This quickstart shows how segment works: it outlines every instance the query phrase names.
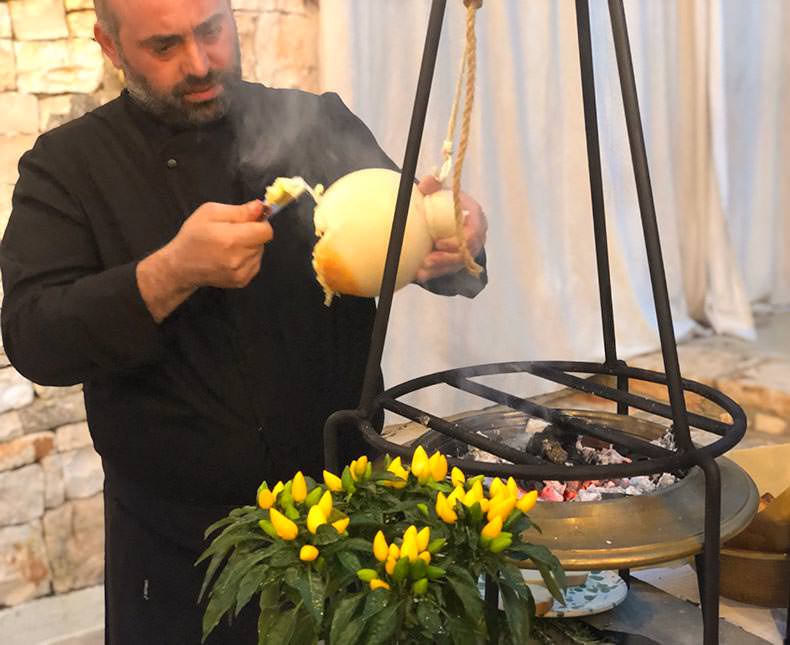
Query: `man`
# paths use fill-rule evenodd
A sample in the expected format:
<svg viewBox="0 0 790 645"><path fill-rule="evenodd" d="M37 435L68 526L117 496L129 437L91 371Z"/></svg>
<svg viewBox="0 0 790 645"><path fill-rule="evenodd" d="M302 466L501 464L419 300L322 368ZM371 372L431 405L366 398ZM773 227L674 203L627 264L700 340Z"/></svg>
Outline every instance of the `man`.
<svg viewBox="0 0 790 645"><path fill-rule="evenodd" d="M2 323L6 351L18 370L36 382L58 386L83 382L89 426L105 470L106 573L106 639L114 645L198 644L202 609L195 605L203 571L192 566L203 547L202 530L234 506L249 502L261 480L289 479L297 468L318 476L322 466L322 426L330 412L357 405L374 313L374 301L344 296L326 308L310 264L314 236L309 199L294 203L271 224L263 220L259 194L277 176L302 175L309 183L329 185L340 176L362 167L394 167L362 123L332 94L320 96L241 83L237 32L228 0L97 0L96 38L115 66L124 70L128 88L116 101L41 137L21 161L13 211L0 253L5 289ZM474 295L483 285L463 273L455 242L442 241L420 270L419 280L436 292ZM248 609L229 627L218 628L208 643L255 643L254 611ZM475 201L466 198L468 243L474 254L482 251L486 221ZM426 179L424 190L437 189Z"/></svg>

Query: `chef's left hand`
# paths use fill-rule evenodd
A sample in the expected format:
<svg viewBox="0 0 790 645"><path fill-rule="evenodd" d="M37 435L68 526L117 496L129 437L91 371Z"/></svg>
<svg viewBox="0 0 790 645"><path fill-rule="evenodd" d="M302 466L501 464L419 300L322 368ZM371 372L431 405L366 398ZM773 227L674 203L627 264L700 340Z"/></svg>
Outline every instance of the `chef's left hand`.
<svg viewBox="0 0 790 645"><path fill-rule="evenodd" d="M459 245L455 236L435 241L433 250L425 259L418 271L416 277L416 281L423 284L429 280L445 275L455 273L465 267L462 255L459 250ZM476 258L485 244L487 228L487 220L479 203L470 196L461 192L461 207L465 214L463 228L467 246L472 256ZM420 191L425 195L429 195L441 189L441 183L434 177L430 175L423 178L418 185Z"/></svg>

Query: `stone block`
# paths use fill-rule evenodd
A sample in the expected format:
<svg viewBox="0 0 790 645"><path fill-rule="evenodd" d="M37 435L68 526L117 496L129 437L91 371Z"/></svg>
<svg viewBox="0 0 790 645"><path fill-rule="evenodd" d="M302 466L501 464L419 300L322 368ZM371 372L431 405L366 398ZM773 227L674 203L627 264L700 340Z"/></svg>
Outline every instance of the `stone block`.
<svg viewBox="0 0 790 645"><path fill-rule="evenodd" d="M314 14L280 13L263 13L259 19L255 41L255 49L257 57L255 75L257 80L276 87L299 87L303 89L313 90L317 87L318 51L318 25L317 18Z"/></svg>
<svg viewBox="0 0 790 645"><path fill-rule="evenodd" d="M0 441L5 442L20 436L23 434L23 429L22 422L17 411L11 411L0 415Z"/></svg>
<svg viewBox="0 0 790 645"><path fill-rule="evenodd" d="M44 132L70 121L97 107L99 103L95 97L88 94L66 94L56 96L40 98L39 104L40 130Z"/></svg>
<svg viewBox="0 0 790 645"><path fill-rule="evenodd" d="M758 364L724 378L717 380L716 387L743 406L784 419L790 419L790 360L781 358L774 358L763 361Z"/></svg>
<svg viewBox="0 0 790 645"><path fill-rule="evenodd" d="M683 377L709 385L717 379L749 367L760 360L751 344L741 340L722 336L715 336L677 346L678 358ZM629 366L642 368L663 373L665 371L661 352L655 352L627 360Z"/></svg>
<svg viewBox="0 0 790 645"><path fill-rule="evenodd" d="M91 446L63 453L61 459L66 499L84 498L92 496L103 490L104 476L100 457Z"/></svg>
<svg viewBox="0 0 790 645"><path fill-rule="evenodd" d="M65 8L67 12L83 10L89 9L93 9L94 5L93 0L65 0Z"/></svg>
<svg viewBox="0 0 790 645"><path fill-rule="evenodd" d="M38 99L33 95L14 92L0 93L0 112L3 116L3 131L4 135L21 134L37 134L39 126L38 111Z"/></svg>
<svg viewBox="0 0 790 645"><path fill-rule="evenodd" d="M61 455L56 453L47 456L41 462L44 475L45 491L45 508L48 509L62 505L65 500L65 488L63 479L62 462Z"/></svg>
<svg viewBox="0 0 790 645"><path fill-rule="evenodd" d="M242 76L246 80L253 81L257 80L255 75L256 65L255 34L256 35L259 13L244 11L240 11L235 13L241 51Z"/></svg>
<svg viewBox="0 0 790 645"><path fill-rule="evenodd" d="M15 184L18 178L18 163L20 158L24 153L32 148L36 138L34 135L13 135L11 136L0 136L0 183L7 185L11 185Z"/></svg>
<svg viewBox="0 0 790 645"><path fill-rule="evenodd" d="M4 2L0 2L0 38L5 38L9 39L12 38L12 28L10 14L8 4Z"/></svg>
<svg viewBox="0 0 790 645"><path fill-rule="evenodd" d="M84 38L36 42L15 42L17 74L17 85L20 91L38 94L93 93L100 88L103 72L103 58L100 47L95 41Z"/></svg>
<svg viewBox="0 0 790 645"><path fill-rule="evenodd" d="M26 435L5 443L0 443L0 472L14 469L39 461L51 453L54 447L54 432L41 432Z"/></svg>
<svg viewBox="0 0 790 645"><path fill-rule="evenodd" d="M38 464L32 464L19 469L0 473L0 526L26 523L41 517L44 510L44 479L42 467Z"/></svg>
<svg viewBox="0 0 790 645"><path fill-rule="evenodd" d="M68 37L68 28L66 22L63 0L9 0L9 6L13 26L14 36L17 40L49 40Z"/></svg>
<svg viewBox="0 0 790 645"><path fill-rule="evenodd" d="M12 367L7 367L0 370L0 414L10 410L19 409L29 405L34 400L34 390L31 382L20 374Z"/></svg>
<svg viewBox="0 0 790 645"><path fill-rule="evenodd" d="M33 385L36 396L43 399L51 399L63 397L72 394L77 393L82 391L82 384L64 387L44 386L34 383Z"/></svg>
<svg viewBox="0 0 790 645"><path fill-rule="evenodd" d="M72 423L84 421L86 417L84 402L82 393L75 393L59 398L37 399L30 405L20 410L24 432L34 432L48 430Z"/></svg>
<svg viewBox="0 0 790 645"><path fill-rule="evenodd" d="M0 91L16 90L16 72L15 53L12 39L6 39L0 38Z"/></svg>
<svg viewBox="0 0 790 645"><path fill-rule="evenodd" d="M98 584L103 581L104 561L104 531L102 494L87 499L70 502L61 507L48 512L44 517L44 532L47 551L52 569L53 587L57 594Z"/></svg>
<svg viewBox="0 0 790 645"><path fill-rule="evenodd" d="M69 32L72 37L79 38L85 38L92 39L94 36L94 26L96 22L96 16L95 11L91 10L82 10L70 12L66 16Z"/></svg>
<svg viewBox="0 0 790 645"><path fill-rule="evenodd" d="M47 560L41 522L35 521L25 525L0 528L0 606L11 606L18 605L34 598L48 594L50 590L51 576Z"/></svg>
<svg viewBox="0 0 790 645"><path fill-rule="evenodd" d="M87 421L75 424L71 424L57 428L55 436L55 446L58 452L65 452L82 448L92 446L92 440L89 431Z"/></svg>
<svg viewBox="0 0 790 645"><path fill-rule="evenodd" d="M788 420L772 415L758 412L754 416L751 429L773 435L782 435L788 432Z"/></svg>

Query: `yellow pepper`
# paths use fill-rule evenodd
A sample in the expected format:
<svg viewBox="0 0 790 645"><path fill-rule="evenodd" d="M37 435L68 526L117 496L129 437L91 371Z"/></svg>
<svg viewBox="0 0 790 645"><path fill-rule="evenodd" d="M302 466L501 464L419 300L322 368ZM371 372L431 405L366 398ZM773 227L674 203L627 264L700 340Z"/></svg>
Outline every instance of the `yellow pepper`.
<svg viewBox="0 0 790 645"><path fill-rule="evenodd" d="M318 504L310 508L306 521L307 527L311 534L315 534L319 526L327 523L327 517L323 512L319 504Z"/></svg>
<svg viewBox="0 0 790 645"><path fill-rule="evenodd" d="M418 479L421 483L425 483L430 475L428 464L429 459L427 454L422 446L418 446L413 454L411 464L411 471Z"/></svg>
<svg viewBox="0 0 790 645"><path fill-rule="evenodd" d="M378 589L382 589L389 590L391 586L386 582L382 580L378 579L374 579L369 582L370 589L374 591Z"/></svg>
<svg viewBox="0 0 790 645"><path fill-rule="evenodd" d="M296 524L279 512L276 508L273 507L269 509L270 519L278 536L282 539L287 541L291 541L295 539L298 533L298 528Z"/></svg>
<svg viewBox="0 0 790 645"><path fill-rule="evenodd" d="M352 477L354 481L358 481L364 479L366 472L368 464L368 457L365 455L363 455L357 459L352 461L350 467Z"/></svg>
<svg viewBox="0 0 790 645"><path fill-rule="evenodd" d="M390 464L387 468L387 471L395 475L400 481L385 481L381 483L385 486L400 489L406 486L408 477L408 472L402 465L400 456L397 456Z"/></svg>
<svg viewBox="0 0 790 645"><path fill-rule="evenodd" d="M506 484L508 492L513 496L518 497L519 489L517 484L512 476L510 476L507 481Z"/></svg>
<svg viewBox="0 0 790 645"><path fill-rule="evenodd" d="M457 514L453 508L449 505L447 500L443 493L439 492L437 496L436 506L435 509L438 516L447 524L454 524L457 520Z"/></svg>
<svg viewBox="0 0 790 645"><path fill-rule="evenodd" d="M332 511L333 505L332 496L330 491L325 491L321 498L316 505L320 508L325 518L329 517Z"/></svg>
<svg viewBox="0 0 790 645"><path fill-rule="evenodd" d="M492 498L496 497L503 488L505 483L498 477L494 477L491 482L489 489L489 497Z"/></svg>
<svg viewBox="0 0 790 645"><path fill-rule="evenodd" d="M323 477L325 484L330 491L335 492L340 492L342 489L342 483L341 479L332 473L324 469L323 473Z"/></svg>
<svg viewBox="0 0 790 645"><path fill-rule="evenodd" d="M398 560L400 556L400 549L396 544L392 543L389 547L388 557Z"/></svg>
<svg viewBox="0 0 790 645"><path fill-rule="evenodd" d="M304 501L307 495L307 485L304 476L301 471L298 471L292 481L291 493L294 501L300 503Z"/></svg>
<svg viewBox="0 0 790 645"><path fill-rule="evenodd" d="M503 522L502 518L499 516L495 517L485 525L481 531L481 537L486 541L492 540L498 536L502 532Z"/></svg>
<svg viewBox="0 0 790 645"><path fill-rule="evenodd" d="M403 542L400 548L400 554L402 558L407 558L411 562L416 561L418 557L417 538L417 532L415 527L410 526L403 535Z"/></svg>
<svg viewBox="0 0 790 645"><path fill-rule="evenodd" d="M299 553L300 560L307 562L312 562L317 558L319 554L319 550L315 546L311 545L304 545L300 550L300 555Z"/></svg>
<svg viewBox="0 0 790 645"><path fill-rule="evenodd" d="M451 508L454 508L457 500L459 501L463 499L466 493L462 485L457 485L454 489L447 497L447 501Z"/></svg>
<svg viewBox="0 0 790 645"><path fill-rule="evenodd" d="M516 507L523 513L527 513L535 506L538 496L537 490L532 490L521 497L516 504Z"/></svg>
<svg viewBox="0 0 790 645"><path fill-rule="evenodd" d="M417 540L418 550L421 552L426 550L430 541L430 528L426 526L420 530L417 534Z"/></svg>
<svg viewBox="0 0 790 645"><path fill-rule="evenodd" d="M451 480L454 487L463 486L466 480L465 475L462 470L454 466L451 472Z"/></svg>
<svg viewBox="0 0 790 645"><path fill-rule="evenodd" d="M466 493L461 501L466 507L470 507L484 498L484 494L481 482L478 479Z"/></svg>
<svg viewBox="0 0 790 645"><path fill-rule="evenodd" d="M505 521L515 506L517 500L514 496L510 496L503 499L498 499L490 503L487 514L487 519L491 520L495 517L500 516L503 522Z"/></svg>
<svg viewBox="0 0 790 645"><path fill-rule="evenodd" d="M373 541L373 553L376 559L380 562L384 562L387 558L389 554L389 548L384 535L380 529L376 534Z"/></svg>
<svg viewBox="0 0 790 645"><path fill-rule="evenodd" d="M428 464L430 475L434 481L438 482L443 481L446 476L448 469L448 464L445 456L441 453L437 451L430 458Z"/></svg>
<svg viewBox="0 0 790 645"><path fill-rule="evenodd" d="M272 490L272 492L275 497L276 498L279 494L279 493L283 491L285 486L284 485L282 481L278 481L277 483Z"/></svg>
<svg viewBox="0 0 790 645"><path fill-rule="evenodd" d="M275 495L267 488L263 488L258 491L257 501L258 505L261 509L266 510L270 508L274 504L275 500Z"/></svg>
<svg viewBox="0 0 790 645"><path fill-rule="evenodd" d="M395 567L397 563L397 559L390 557L388 557L385 564L385 570L389 576L393 576Z"/></svg>
<svg viewBox="0 0 790 645"><path fill-rule="evenodd" d="M418 557L425 562L426 565L429 565L431 561L431 555L429 551L425 550L425 551L420 552Z"/></svg>
<svg viewBox="0 0 790 645"><path fill-rule="evenodd" d="M346 517L335 521L331 525L335 528L338 533L342 535L346 530L348 526L350 521L350 517Z"/></svg>

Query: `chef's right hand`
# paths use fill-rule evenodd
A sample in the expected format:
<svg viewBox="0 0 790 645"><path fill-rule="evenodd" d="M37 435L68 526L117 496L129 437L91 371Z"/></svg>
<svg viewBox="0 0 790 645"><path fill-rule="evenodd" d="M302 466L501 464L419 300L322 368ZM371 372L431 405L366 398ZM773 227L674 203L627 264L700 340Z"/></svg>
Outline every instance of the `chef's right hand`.
<svg viewBox="0 0 790 645"><path fill-rule="evenodd" d="M265 207L259 199L240 205L230 205L210 202L202 205L185 221L177 235L166 247L175 276L182 287L192 289L204 286L224 288L244 288L259 271L265 243L273 239L273 229L267 221L261 221Z"/></svg>

